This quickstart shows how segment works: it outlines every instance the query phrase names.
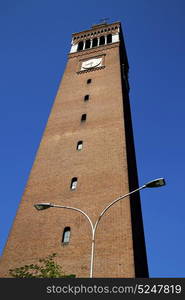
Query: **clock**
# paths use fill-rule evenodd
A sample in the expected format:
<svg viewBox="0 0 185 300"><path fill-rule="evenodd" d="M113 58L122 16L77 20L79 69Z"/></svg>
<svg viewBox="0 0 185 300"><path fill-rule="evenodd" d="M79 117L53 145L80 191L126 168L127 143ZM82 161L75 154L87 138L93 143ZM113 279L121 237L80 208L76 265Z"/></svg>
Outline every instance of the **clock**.
<svg viewBox="0 0 185 300"><path fill-rule="evenodd" d="M94 59L90 59L86 61L83 61L81 66L81 70L84 70L92 68L99 67L102 65L102 58L92 58Z"/></svg>

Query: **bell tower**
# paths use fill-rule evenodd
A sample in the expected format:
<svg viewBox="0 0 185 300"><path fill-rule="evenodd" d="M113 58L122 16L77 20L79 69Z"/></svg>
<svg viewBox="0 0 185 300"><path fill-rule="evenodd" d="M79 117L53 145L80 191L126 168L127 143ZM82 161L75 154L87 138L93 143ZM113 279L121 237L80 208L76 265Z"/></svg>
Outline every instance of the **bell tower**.
<svg viewBox="0 0 185 300"><path fill-rule="evenodd" d="M79 277L89 277L91 246L91 228L83 215L71 210L53 208L38 212L33 206L37 203L52 203L65 206L75 207L85 211L94 223L102 210L112 201L118 197L138 188L138 183L129 98L128 72L129 68L120 21L109 24L104 22L84 31L73 34L70 52L68 56L68 60L37 154L4 251L0 266L1 274L6 277L9 269L37 262L39 258L57 252L57 258L66 273L72 273ZM94 262L94 277L148 277L146 253L139 193L134 194L118 202L107 211L101 220L96 235Z"/></svg>

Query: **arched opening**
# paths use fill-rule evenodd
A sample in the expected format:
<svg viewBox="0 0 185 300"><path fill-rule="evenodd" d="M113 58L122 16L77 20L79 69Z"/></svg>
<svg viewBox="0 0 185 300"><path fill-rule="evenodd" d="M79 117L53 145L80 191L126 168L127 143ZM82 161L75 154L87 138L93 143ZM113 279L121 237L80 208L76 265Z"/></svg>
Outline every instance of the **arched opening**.
<svg viewBox="0 0 185 300"><path fill-rule="evenodd" d="M105 36L101 36L100 38L100 42L99 45L104 45L105 43Z"/></svg>
<svg viewBox="0 0 185 300"><path fill-rule="evenodd" d="M108 34L110 35L107 35L107 44L112 43L112 34Z"/></svg>
<svg viewBox="0 0 185 300"><path fill-rule="evenodd" d="M92 47L96 47L98 44L98 39L96 38L94 38L92 43Z"/></svg>
<svg viewBox="0 0 185 300"><path fill-rule="evenodd" d="M85 48L86 49L90 48L90 39L88 39L87 41L86 39Z"/></svg>
<svg viewBox="0 0 185 300"><path fill-rule="evenodd" d="M78 47L77 51L79 51L83 50L83 41L81 41L78 43Z"/></svg>

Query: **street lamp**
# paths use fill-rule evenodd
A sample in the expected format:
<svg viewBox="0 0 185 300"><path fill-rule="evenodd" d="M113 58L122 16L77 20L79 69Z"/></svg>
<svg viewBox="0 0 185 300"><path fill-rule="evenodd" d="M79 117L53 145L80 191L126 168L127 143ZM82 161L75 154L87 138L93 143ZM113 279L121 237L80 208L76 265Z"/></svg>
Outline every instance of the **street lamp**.
<svg viewBox="0 0 185 300"><path fill-rule="evenodd" d="M119 197L114 200L108 205L106 206L102 212L101 212L96 221L94 225L93 223L88 215L82 210L78 208L67 206L57 205L50 203L39 203L34 205L34 207L38 210L43 210L52 207L58 208L62 208L74 210L79 212L85 216L89 222L91 227L92 232L91 251L90 273L90 278L93 278L94 258L95 240L95 236L96 230L100 220L107 210L113 205L117 202L124 198L125 198L134 193L137 192L142 189L147 188L160 187L165 185L166 184L164 178L159 178L154 180L153 180L136 189L133 191Z"/></svg>

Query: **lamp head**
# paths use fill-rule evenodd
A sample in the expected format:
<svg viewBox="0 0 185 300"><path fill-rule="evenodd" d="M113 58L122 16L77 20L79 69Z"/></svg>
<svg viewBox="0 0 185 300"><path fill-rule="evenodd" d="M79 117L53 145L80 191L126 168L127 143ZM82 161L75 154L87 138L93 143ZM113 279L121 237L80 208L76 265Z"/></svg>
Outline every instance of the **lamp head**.
<svg viewBox="0 0 185 300"><path fill-rule="evenodd" d="M164 179L165 178L160 178L153 180L145 184L145 187L149 188L158 187L164 186L166 183Z"/></svg>
<svg viewBox="0 0 185 300"><path fill-rule="evenodd" d="M53 206L51 203L37 203L39 204L35 204L34 207L38 210L42 210L47 209Z"/></svg>

